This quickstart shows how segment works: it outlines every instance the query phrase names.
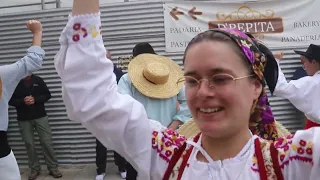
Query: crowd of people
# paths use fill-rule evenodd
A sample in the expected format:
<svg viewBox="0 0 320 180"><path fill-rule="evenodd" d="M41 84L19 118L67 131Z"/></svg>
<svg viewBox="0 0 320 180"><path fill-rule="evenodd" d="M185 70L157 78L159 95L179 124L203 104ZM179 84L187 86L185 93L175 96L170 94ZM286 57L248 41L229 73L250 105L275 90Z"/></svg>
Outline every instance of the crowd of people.
<svg viewBox="0 0 320 180"><path fill-rule="evenodd" d="M75 26L81 24L82 28L101 27L99 0L74 0L74 5L67 24L60 36L60 49L54 60L56 70L62 81L63 98L69 119L80 123L96 137L96 159L97 171L96 180L103 180L106 173L106 147L115 151L114 156L121 178L129 180L174 180L209 179L234 180L245 179L259 180L275 179L282 180L319 179L320 144L317 140L320 134L320 113L318 109L320 84L320 46L311 44L306 52L294 51L301 56L302 69L298 69L292 81L287 81L281 69L280 64L284 54L274 54L260 41L250 34L234 29L221 28L208 30L197 35L189 43L184 53L183 61L184 71L172 60L164 56L158 55L149 43L139 43L133 48L132 59L128 66L128 73L124 73L112 63L110 52L105 49L102 35L89 34L81 39L74 39ZM39 21L31 20L26 24L33 34L33 43L25 57L13 64L0 67L1 86L0 103L1 107L0 134L0 164L1 178L8 180L19 180L20 175L18 166L7 139L8 119L8 105L14 106L17 111L17 118L20 131L26 146L30 171L29 180L35 180L40 172L40 165L35 150L33 133L35 129L39 135L49 173L55 178L62 178L54 151L48 118L44 104L52 97L49 90L42 78L32 73L40 69L45 52L41 47L42 35L42 27ZM281 126L276 120L271 109L266 91L267 86L273 95L287 99L306 116L307 122L304 130L300 130L292 134L282 131ZM195 133L189 137L180 130L192 125L188 133Z"/></svg>

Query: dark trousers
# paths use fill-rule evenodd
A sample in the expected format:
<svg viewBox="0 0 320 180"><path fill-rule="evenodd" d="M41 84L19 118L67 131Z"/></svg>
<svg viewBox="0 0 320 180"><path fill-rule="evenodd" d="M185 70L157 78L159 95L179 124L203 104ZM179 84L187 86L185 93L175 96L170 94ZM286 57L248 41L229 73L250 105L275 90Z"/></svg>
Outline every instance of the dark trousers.
<svg viewBox="0 0 320 180"><path fill-rule="evenodd" d="M127 173L126 180L136 180L137 176L137 171L130 165L132 164L127 163L126 167L127 169Z"/></svg>
<svg viewBox="0 0 320 180"><path fill-rule="evenodd" d="M101 174L106 172L107 154L107 149L100 141L96 139L96 158L97 174ZM115 163L118 167L119 172L125 172L126 170L126 160L117 153L115 151L114 154Z"/></svg>

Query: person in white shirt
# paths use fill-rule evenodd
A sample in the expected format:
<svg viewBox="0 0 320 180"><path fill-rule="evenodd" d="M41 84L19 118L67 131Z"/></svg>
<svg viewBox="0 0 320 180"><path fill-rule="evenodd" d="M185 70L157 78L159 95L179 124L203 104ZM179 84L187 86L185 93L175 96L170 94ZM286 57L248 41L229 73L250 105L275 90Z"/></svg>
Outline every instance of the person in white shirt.
<svg viewBox="0 0 320 180"><path fill-rule="evenodd" d="M72 28L80 24L82 28L96 27L96 31L101 25L98 0L74 0L73 10L68 23L62 33L60 40L61 47L55 58L55 67L62 80L63 96L69 118L82 123L85 127L105 145L115 150L125 158L138 172L138 180L160 180L177 179L186 180L203 179L238 180L242 179L251 180L262 180L273 179L284 180L319 179L320 175L319 167L320 161L320 143L317 139L320 135L320 128L301 131L287 137L278 138L274 117L268 103L264 86L265 67L271 68L265 72L278 71L277 66L270 66L265 64L277 65L273 56L256 41L238 30L232 29L213 29L199 34L190 42L185 52L184 61L185 77L181 78L181 82L185 82L187 102L192 115L201 132L196 137L188 139L152 120L148 119L145 109L141 104L128 95L121 95L118 91L112 62L105 57L105 51L103 39L100 35L89 34L84 37ZM276 83L275 79L269 77L267 83L271 88Z"/></svg>
<svg viewBox="0 0 320 180"><path fill-rule="evenodd" d="M295 80L287 81L279 65L279 75L277 84L274 93L274 95L288 99L297 109L304 113L307 118L307 122L304 129L320 126L320 112L319 108L320 104L320 68L320 46L318 45L311 44L306 52L300 51L294 51L301 56L301 61L308 75L299 79Z"/></svg>

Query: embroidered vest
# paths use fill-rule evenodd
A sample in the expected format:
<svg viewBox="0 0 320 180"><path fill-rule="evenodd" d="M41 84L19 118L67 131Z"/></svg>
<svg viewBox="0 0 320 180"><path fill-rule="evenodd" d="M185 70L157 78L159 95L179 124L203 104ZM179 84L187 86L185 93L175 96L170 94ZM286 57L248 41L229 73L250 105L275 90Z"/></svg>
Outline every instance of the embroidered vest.
<svg viewBox="0 0 320 180"><path fill-rule="evenodd" d="M254 155L257 160L258 169L260 177L260 180L284 180L279 164L278 157L278 152L275 147L273 143L266 140L261 140L263 139L256 138L254 143L255 147L255 155ZM179 148L174 154L170 162L163 178L163 180L181 180L184 171L187 165L190 156L193 149L193 145L187 148L186 142L185 144ZM193 138L193 141L196 142L200 139L200 134L199 134Z"/></svg>

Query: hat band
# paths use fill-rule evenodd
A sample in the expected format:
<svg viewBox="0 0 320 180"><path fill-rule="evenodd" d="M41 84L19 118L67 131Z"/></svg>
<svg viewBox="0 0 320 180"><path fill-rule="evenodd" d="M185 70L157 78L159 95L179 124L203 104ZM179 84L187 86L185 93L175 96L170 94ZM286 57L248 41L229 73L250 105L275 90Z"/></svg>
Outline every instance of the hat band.
<svg viewBox="0 0 320 180"><path fill-rule="evenodd" d="M155 85L157 85L155 83L151 81L146 77L144 73L143 72L143 77L149 82Z"/></svg>
<svg viewBox="0 0 320 180"><path fill-rule="evenodd" d="M144 78L148 80L148 81L153 83L154 84L164 84L168 82L169 76L170 75L162 76L158 76L151 73L146 69L145 70L144 68L143 73Z"/></svg>

